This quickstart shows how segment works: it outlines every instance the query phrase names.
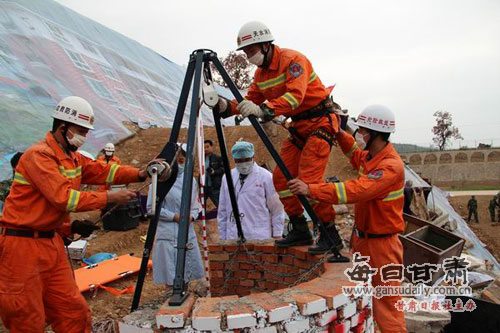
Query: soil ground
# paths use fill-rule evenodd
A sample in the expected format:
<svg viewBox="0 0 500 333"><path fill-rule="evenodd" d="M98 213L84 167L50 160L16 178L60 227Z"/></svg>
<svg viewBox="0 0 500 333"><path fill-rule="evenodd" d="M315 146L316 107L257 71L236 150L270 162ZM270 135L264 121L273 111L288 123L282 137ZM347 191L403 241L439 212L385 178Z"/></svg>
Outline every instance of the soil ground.
<svg viewBox="0 0 500 333"><path fill-rule="evenodd" d="M500 261L500 223L494 227L491 224L490 216L488 208L489 202L493 197L492 195L488 196L475 196L478 203L478 211L479 223L474 222L468 223L471 228L485 245L488 250L494 255L496 259ZM467 221L468 214L467 203L471 196L458 196L450 198L450 202L456 211Z"/></svg>

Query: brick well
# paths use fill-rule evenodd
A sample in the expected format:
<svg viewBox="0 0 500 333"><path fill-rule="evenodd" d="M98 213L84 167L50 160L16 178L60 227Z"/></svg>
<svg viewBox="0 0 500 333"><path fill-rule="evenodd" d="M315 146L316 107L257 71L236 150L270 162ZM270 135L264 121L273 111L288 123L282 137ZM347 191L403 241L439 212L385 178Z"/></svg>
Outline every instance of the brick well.
<svg viewBox="0 0 500 333"><path fill-rule="evenodd" d="M345 269L352 267L352 263L320 263L321 257L307 254L307 246L282 249L275 247L273 242L250 242L240 245L233 241L225 241L218 244L209 245L211 297L191 299L178 307L169 306L167 301L156 313L155 321L151 327L139 327L128 322L126 316L119 324L120 332L194 332L201 331L238 332L259 332L263 333L286 332L373 332L372 313L368 299L348 297L342 293L341 287L351 285L344 273Z"/></svg>

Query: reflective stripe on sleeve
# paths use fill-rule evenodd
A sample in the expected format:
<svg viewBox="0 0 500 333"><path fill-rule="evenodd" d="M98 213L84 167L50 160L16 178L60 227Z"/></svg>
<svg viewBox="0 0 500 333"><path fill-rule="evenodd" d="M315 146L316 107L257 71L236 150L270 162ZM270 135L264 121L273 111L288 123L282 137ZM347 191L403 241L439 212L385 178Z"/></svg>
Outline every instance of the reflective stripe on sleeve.
<svg viewBox="0 0 500 333"><path fill-rule="evenodd" d="M274 87L285 82L286 80L286 73L282 73L282 74L274 78L261 82L256 82L257 87L261 90L264 90L269 88Z"/></svg>
<svg viewBox="0 0 500 333"><path fill-rule="evenodd" d="M312 72L310 76L310 78L308 82L308 83L312 83L315 79L316 81L317 76L318 75L314 72Z"/></svg>
<svg viewBox="0 0 500 333"><path fill-rule="evenodd" d="M30 185L30 184L24 177L21 173L17 172L16 171L14 177L13 182L19 183L25 185Z"/></svg>
<svg viewBox="0 0 500 333"><path fill-rule="evenodd" d="M106 182L107 185L112 185L114 180L115 174L116 176L116 171L118 170L119 166L118 164L115 164L111 165Z"/></svg>
<svg viewBox="0 0 500 333"><path fill-rule="evenodd" d="M82 167L80 166L74 169L66 169L62 166L59 166L59 170L61 174L67 178L71 179L81 177L82 171Z"/></svg>
<svg viewBox="0 0 500 333"><path fill-rule="evenodd" d="M75 211L78 205L80 197L80 191L78 191L71 189L66 209L66 211Z"/></svg>
<svg viewBox="0 0 500 333"><path fill-rule="evenodd" d="M342 182L338 182L334 183L337 196L338 200L338 204L345 204L347 201L347 197L344 183Z"/></svg>
<svg viewBox="0 0 500 333"><path fill-rule="evenodd" d="M290 93L286 93L280 97L284 98L290 105L291 105L292 109L296 109L299 105L299 104L296 98Z"/></svg>
<svg viewBox="0 0 500 333"><path fill-rule="evenodd" d="M403 197L404 193L404 188L401 188L401 189L394 191L390 192L382 201L390 201L398 199L402 197Z"/></svg>
<svg viewBox="0 0 500 333"><path fill-rule="evenodd" d="M345 155L346 157L350 158L352 153L358 148L358 146L356 142L354 142L351 148Z"/></svg>
<svg viewBox="0 0 500 333"><path fill-rule="evenodd" d="M278 193L280 198L285 198L294 196L293 195L293 194L288 188L287 190L279 191Z"/></svg>

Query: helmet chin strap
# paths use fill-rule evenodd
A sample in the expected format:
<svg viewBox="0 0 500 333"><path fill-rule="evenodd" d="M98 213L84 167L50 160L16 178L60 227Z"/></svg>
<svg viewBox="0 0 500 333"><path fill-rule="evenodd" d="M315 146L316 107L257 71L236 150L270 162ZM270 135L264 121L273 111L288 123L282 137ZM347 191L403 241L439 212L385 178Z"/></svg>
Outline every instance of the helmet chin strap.
<svg viewBox="0 0 500 333"><path fill-rule="evenodd" d="M261 48L261 51L264 56L264 59L262 65L258 67L260 67L267 68L269 65L268 54L271 48L272 48L272 44L269 44L269 46L266 51L264 48L264 44L266 43L262 43L260 44Z"/></svg>
<svg viewBox="0 0 500 333"><path fill-rule="evenodd" d="M75 146L69 143L67 136L68 129L68 125L66 124L65 123L64 128L62 134L63 134L63 138L67 146L67 149L72 152L74 152L78 150L78 147Z"/></svg>
<svg viewBox="0 0 500 333"><path fill-rule="evenodd" d="M367 143L364 149L365 150L369 150L375 139L378 136L378 132L374 131L370 129L368 130L370 137L370 138Z"/></svg>

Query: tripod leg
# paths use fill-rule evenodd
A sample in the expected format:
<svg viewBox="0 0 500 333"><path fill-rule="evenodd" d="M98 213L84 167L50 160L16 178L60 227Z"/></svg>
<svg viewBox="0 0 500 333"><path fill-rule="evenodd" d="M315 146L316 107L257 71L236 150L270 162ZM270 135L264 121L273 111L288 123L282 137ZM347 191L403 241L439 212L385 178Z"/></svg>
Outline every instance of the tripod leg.
<svg viewBox="0 0 500 333"><path fill-rule="evenodd" d="M188 131L186 158L182 190L177 246L177 256L176 269L172 296L169 301L169 305L174 306L181 305L189 294L186 290L186 284L184 278L186 251L186 245L189 233L189 227L191 219L191 207L194 163L194 148L196 137L197 120L199 115L199 96L201 84L201 76L204 53L203 50L197 50L196 55L195 70L192 94L191 106Z"/></svg>
<svg viewBox="0 0 500 333"><path fill-rule="evenodd" d="M158 183L158 198L155 214L149 225L141 263L131 308L131 313L138 308L149 260L153 245L160 213L163 200L174 183L177 175L177 164L174 164L173 171L170 179L164 183ZM195 68L195 64L192 57L187 68L178 106L171 133L169 142L165 146L159 156L161 158L165 158L168 162L172 162L175 154L175 146L179 133L191 84Z"/></svg>

